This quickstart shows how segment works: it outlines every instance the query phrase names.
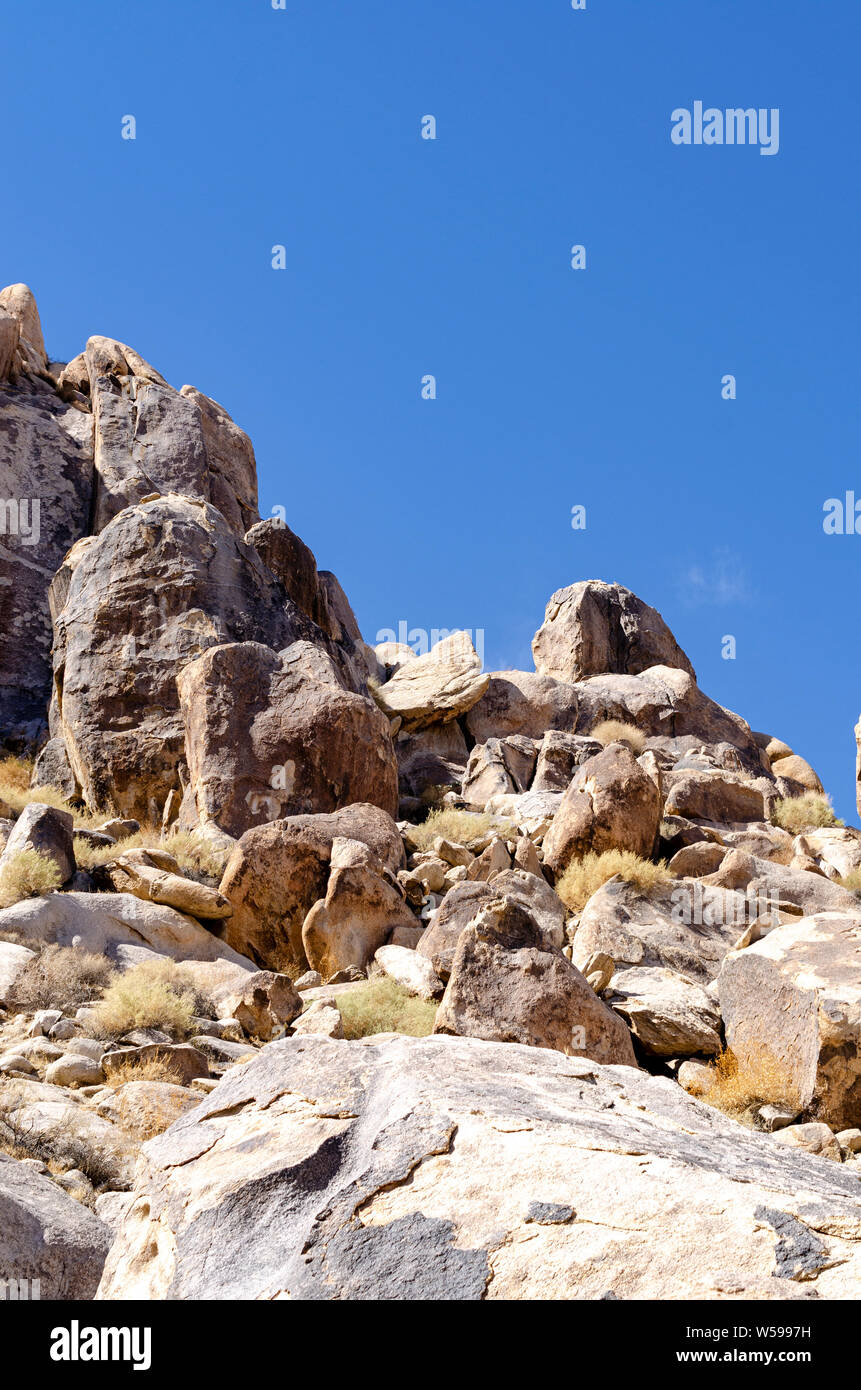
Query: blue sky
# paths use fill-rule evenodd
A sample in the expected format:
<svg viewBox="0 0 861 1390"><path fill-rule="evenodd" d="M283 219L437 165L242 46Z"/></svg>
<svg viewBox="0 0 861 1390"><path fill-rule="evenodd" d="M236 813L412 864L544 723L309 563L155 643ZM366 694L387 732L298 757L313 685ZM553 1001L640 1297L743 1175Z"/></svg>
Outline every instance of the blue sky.
<svg viewBox="0 0 861 1390"><path fill-rule="evenodd" d="M145 356L177 387L188 381L221 401L255 441L263 515L276 505L344 585L368 640L387 627L482 629L487 667L531 666L529 642L553 590L583 577L618 580L659 608L694 663L704 690L812 760L843 815L855 820L853 726L861 709L856 594L861 535L825 536L823 501L860 488L858 399L859 220L857 56L861 43L858 0L589 0L581 13L566 0L287 0L283 12L266 0L88 0L84 8L49 1L4 12L4 216L0 225L0 282L27 281L37 294L50 354L71 358L93 332L119 337ZM716 107L780 108L780 154L766 159L756 148L673 146L670 113L697 100ZM437 400L421 400L420 381L428 372L438 379ZM586 270L570 269L572 244L587 246ZM287 270L271 269L272 245L287 246ZM737 376L737 400L721 399L723 374ZM422 116L438 120L437 141L420 139ZM573 505L587 506L586 531L570 528ZM121 140L121 118L136 116L137 140ZM724 635L736 637L736 660L721 659Z"/></svg>

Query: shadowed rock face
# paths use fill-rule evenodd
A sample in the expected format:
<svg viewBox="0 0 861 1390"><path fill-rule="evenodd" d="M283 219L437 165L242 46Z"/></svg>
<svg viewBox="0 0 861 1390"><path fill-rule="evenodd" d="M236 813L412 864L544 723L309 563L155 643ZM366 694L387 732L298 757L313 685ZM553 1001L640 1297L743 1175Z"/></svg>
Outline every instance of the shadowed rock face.
<svg viewBox="0 0 861 1390"><path fill-rule="evenodd" d="M80 549L56 623L55 675L61 725L72 767L90 807L156 820L168 792L178 786L178 766L184 755L184 732L176 680L182 669L208 648L226 642L251 640L282 648L303 634L305 620L287 601L282 589L251 548L233 534L216 508L176 496L168 496L126 509Z"/></svg>
<svg viewBox="0 0 861 1390"><path fill-rule="evenodd" d="M92 418L64 403L46 382L23 375L14 383L0 381L0 745L22 748L35 742L44 728L51 689L51 620L47 600L48 587L66 552L87 531L93 473Z"/></svg>
<svg viewBox="0 0 861 1390"><path fill-rule="evenodd" d="M688 1097L677 1085L626 1067L605 1067L542 1049L441 1037L348 1043L308 1036L269 1045L254 1061L226 1077L201 1106L145 1147L132 1204L111 1251L99 1298L523 1299L670 1298L856 1297L861 1287L861 1208L855 1174L754 1133ZM791 1238L803 1235L805 1257L788 1258Z"/></svg>
<svg viewBox="0 0 861 1390"><path fill-rule="evenodd" d="M393 816L397 811L397 768L387 720L370 699L346 689L328 654L307 642L296 642L279 653L261 644L249 642L215 647L185 667L179 678L190 786L198 817L237 837L256 824L295 815L331 812L359 800L376 804Z"/></svg>

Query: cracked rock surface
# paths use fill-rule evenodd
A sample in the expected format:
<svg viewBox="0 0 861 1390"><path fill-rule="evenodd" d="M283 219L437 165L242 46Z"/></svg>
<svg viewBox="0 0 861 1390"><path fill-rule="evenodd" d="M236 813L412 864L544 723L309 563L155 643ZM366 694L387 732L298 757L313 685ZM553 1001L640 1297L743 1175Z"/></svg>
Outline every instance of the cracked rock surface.
<svg viewBox="0 0 861 1390"><path fill-rule="evenodd" d="M447 1037L377 1037L354 1044L310 1035L272 1043L247 1065L228 1075L202 1104L144 1147L132 1201L108 1258L99 1298L444 1300L449 1299L641 1299L858 1297L861 1292L861 1195L856 1174L752 1132L689 1097L675 1084L626 1067L604 1066L541 1049Z"/></svg>

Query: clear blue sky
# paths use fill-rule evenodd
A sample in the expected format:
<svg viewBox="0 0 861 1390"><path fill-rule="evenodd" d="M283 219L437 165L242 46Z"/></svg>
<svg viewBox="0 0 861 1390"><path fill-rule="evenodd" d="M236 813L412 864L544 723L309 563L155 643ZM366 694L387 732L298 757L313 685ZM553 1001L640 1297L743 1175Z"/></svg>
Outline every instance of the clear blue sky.
<svg viewBox="0 0 861 1390"><path fill-rule="evenodd" d="M369 640L383 627L483 629L487 666L531 665L529 643L552 591L579 578L619 580L660 609L696 666L703 689L812 760L843 815L855 819L853 726L861 708L857 581L861 536L823 534L823 501L861 487L859 460L859 1L845 0L590 0L580 13L566 0L289 0L283 12L266 0L88 0L82 7L46 0L4 9L3 109L5 210L0 225L0 282L27 281L37 293L50 354L70 358L92 332L116 336L143 354L177 387L188 381L221 401L255 441L263 514L283 504L289 523L342 580ZM766 159L754 148L678 148L670 142L670 112L694 104L780 108L780 154ZM586 244L587 270L569 268L571 244ZM420 399L423 374L437 375L438 400ZM273 244L287 245L287 271L270 269ZM723 374L738 377L738 400L721 400ZM570 529L572 505L587 506L587 531ZM436 143L419 138L424 114L438 119ZM125 114L137 117L137 140L119 138ZM736 636L737 660L721 659L723 635Z"/></svg>

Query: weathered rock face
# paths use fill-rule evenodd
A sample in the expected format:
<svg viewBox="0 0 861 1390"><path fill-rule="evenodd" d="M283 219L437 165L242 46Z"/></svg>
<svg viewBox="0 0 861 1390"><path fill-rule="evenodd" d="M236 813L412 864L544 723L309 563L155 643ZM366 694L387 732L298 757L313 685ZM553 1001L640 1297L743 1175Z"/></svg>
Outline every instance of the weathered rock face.
<svg viewBox="0 0 861 1390"><path fill-rule="evenodd" d="M583 581L556 592L548 602L544 623L533 639L532 649L537 673L572 683L603 673L636 675L653 666L676 667L695 677L693 667L658 612L621 585L592 581Z"/></svg>
<svg viewBox="0 0 861 1390"><path fill-rule="evenodd" d="M784 1089L785 1095L763 1095L764 1100L792 1099L838 1130L861 1123L861 917L826 911L776 928L754 945L726 956L717 986L729 1045L742 1067L758 1073L767 1064L771 1085Z"/></svg>
<svg viewBox="0 0 861 1390"><path fill-rule="evenodd" d="M605 1067L548 1050L438 1037L347 1043L309 1036L272 1044L256 1060L228 1075L197 1109L145 1147L132 1203L110 1254L99 1298L334 1298L360 1300L596 1299L611 1293L621 1299L856 1297L861 1289L861 1212L857 1176L840 1166L779 1145L772 1136L755 1134L687 1096L678 1085L629 1068ZM236 1259L237 1250L251 1248L254 1260Z"/></svg>
<svg viewBox="0 0 861 1390"><path fill-rule="evenodd" d="M100 530L125 507L138 503L153 492L181 494L211 502L221 511L231 529L240 536L257 521L256 470L250 441L218 404L188 386L178 393L132 349L109 338L91 337L84 353L93 416L96 481L93 530Z"/></svg>
<svg viewBox="0 0 861 1390"><path fill-rule="evenodd" d="M585 1056L604 1063L636 1066L628 1028L601 1002L581 974L557 948L549 945L526 907L510 898L496 897L489 901L459 937L450 976L435 1022L434 1032L554 1049L571 1056Z"/></svg>
<svg viewBox="0 0 861 1390"><path fill-rule="evenodd" d="M281 582L289 596L301 611L321 629L325 629L327 620L327 604L319 584L316 560L312 551L287 525L276 518L269 518L259 522L247 532L245 539L257 552L264 563Z"/></svg>
<svg viewBox="0 0 861 1390"><path fill-rule="evenodd" d="M576 720L579 708L579 697L577 688L548 676L515 670L491 673L487 689L466 715L465 726L476 743L486 743L490 738L519 734L540 740L548 729L570 730Z"/></svg>
<svg viewBox="0 0 861 1390"><path fill-rule="evenodd" d="M167 856L139 849L120 856L105 868L104 875L117 893L129 893L144 901L165 905L205 921L220 921L231 914L230 904L221 894L207 885L191 880L172 870L178 866Z"/></svg>
<svg viewBox="0 0 861 1390"><path fill-rule="evenodd" d="M93 475L92 418L62 401L46 381L23 375L13 383L0 380L0 580L0 744L18 749L32 745L44 731L51 686L51 622L46 596L52 577L67 550L87 531Z"/></svg>
<svg viewBox="0 0 861 1390"><path fill-rule="evenodd" d="M624 968L643 967L670 970L703 987L716 978L726 953L735 946L757 908L740 893L704 885L703 881L657 887L646 894L635 886L617 878L608 882L590 898L580 917L573 944L573 961L584 972L589 959L603 952L615 962L619 979Z"/></svg>
<svg viewBox="0 0 861 1390"><path fill-rule="evenodd" d="M210 506L173 495L124 509L98 536L84 541L68 563L72 575L62 572L54 584L58 604L55 678L62 732L73 769L90 807L159 821L167 793L179 786L179 766L184 757L184 734L176 677L207 648L225 643L251 641L284 648L300 634L304 622L254 551L231 532L220 513Z"/></svg>
<svg viewBox="0 0 861 1390"><path fill-rule="evenodd" d="M331 812L355 801L373 804L395 816L398 802L397 768L388 722L370 699L346 690L329 656L308 642L296 642L279 653L256 642L214 647L182 670L178 683L185 729L185 746L192 797L198 818L238 837L252 826L289 816Z"/></svg>
<svg viewBox="0 0 861 1390"><path fill-rule="evenodd" d="M529 789L534 774L538 748L533 741L520 735L514 735L505 739L491 739L485 744L475 746L470 754L462 786L462 794L465 801L481 810L493 795L523 793Z"/></svg>
<svg viewBox="0 0 861 1390"><path fill-rule="evenodd" d="M583 765L572 780L544 842L545 862L556 872L561 872L571 859L592 851L599 853L612 849L629 850L644 857L651 856L656 841L661 815L661 795L653 780L643 771L629 747L621 743L614 743Z"/></svg>
<svg viewBox="0 0 861 1390"><path fill-rule="evenodd" d="M490 677L482 674L480 661L468 633L456 632L436 645L431 650L400 667L393 677L373 692L382 711L390 718L401 716L405 732L415 731L432 724L445 723L467 712L478 701L488 688Z"/></svg>
<svg viewBox="0 0 861 1390"><path fill-rule="evenodd" d="M278 821L245 832L227 864L220 890L234 909L222 932L223 940L264 968L285 971L295 977L308 968L302 937L303 924L312 906L326 895L333 840L340 837L363 842L393 874L404 865L403 843L392 818L379 808L358 803L328 815L300 816Z"/></svg>
<svg viewBox="0 0 861 1390"><path fill-rule="evenodd" d="M749 821L762 821L766 819L766 808L762 785L753 783L725 772L685 771L674 775L668 789L665 811L667 815L679 815L687 818L729 823Z"/></svg>
<svg viewBox="0 0 861 1390"><path fill-rule="evenodd" d="M35 1280L39 1283L39 1297L43 1300L90 1300L96 1293L112 1238L112 1231L87 1208L64 1192L51 1180L35 1172L26 1164L0 1153L0 1268L4 1278L15 1279L25 1284L24 1298L38 1296L25 1286Z"/></svg>
<svg viewBox="0 0 861 1390"><path fill-rule="evenodd" d="M417 947L418 953L430 962L441 979L448 980L460 937L474 919L491 901L502 896L524 907L538 925L546 946L560 948L564 940L565 907L545 880L523 870L511 869L496 874L491 881L463 881L450 890L433 916Z"/></svg>
<svg viewBox="0 0 861 1390"><path fill-rule="evenodd" d="M397 738L395 749L398 764L399 786L402 795L420 797L428 787L461 786L469 756L464 735L457 721L451 721L445 724L432 725L415 733L401 735Z"/></svg>
<svg viewBox="0 0 861 1390"><path fill-rule="evenodd" d="M393 875L363 842L338 837L332 842L331 869L325 897L314 904L306 917L302 930L302 943L308 964L326 979L352 965L362 969L368 965L379 948L387 943L396 927L415 927L416 919L408 907Z"/></svg>
<svg viewBox="0 0 861 1390"><path fill-rule="evenodd" d="M673 971L654 967L635 967L618 972L610 982L606 997L608 1003L626 1022L646 1052L659 1056L674 1057L717 1053L721 1046L721 1016L716 1001L702 988Z"/></svg>

